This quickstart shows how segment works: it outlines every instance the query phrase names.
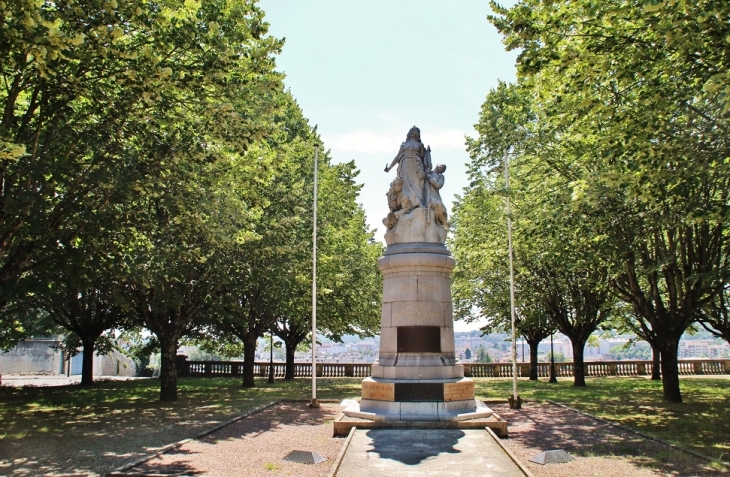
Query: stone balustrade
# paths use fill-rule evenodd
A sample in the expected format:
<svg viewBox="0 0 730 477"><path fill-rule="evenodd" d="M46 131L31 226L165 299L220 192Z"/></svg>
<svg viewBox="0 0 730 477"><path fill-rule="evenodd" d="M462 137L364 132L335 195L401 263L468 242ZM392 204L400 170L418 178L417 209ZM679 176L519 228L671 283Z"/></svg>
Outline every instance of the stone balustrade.
<svg viewBox="0 0 730 477"><path fill-rule="evenodd" d="M190 361L178 359L178 376L203 377L234 377L242 375L243 363L239 361ZM643 376L650 375L652 371L652 361L598 361L584 363L586 376L592 377L607 376ZM730 374L730 358L729 359L679 360L679 375L717 375ZM344 377L365 378L371 375L371 366L367 363L316 363L317 377ZM512 377L512 363L465 363L463 374L467 377ZM574 362L555 362L557 377L572 377ZM296 362L294 373L295 378L311 378L311 363ZM260 377L268 377L269 362L255 362L254 367L254 375ZM538 377L550 377L550 363L540 362L538 366ZM274 362L274 376L282 379L285 375L285 363ZM518 362L518 377L529 377L530 364Z"/></svg>

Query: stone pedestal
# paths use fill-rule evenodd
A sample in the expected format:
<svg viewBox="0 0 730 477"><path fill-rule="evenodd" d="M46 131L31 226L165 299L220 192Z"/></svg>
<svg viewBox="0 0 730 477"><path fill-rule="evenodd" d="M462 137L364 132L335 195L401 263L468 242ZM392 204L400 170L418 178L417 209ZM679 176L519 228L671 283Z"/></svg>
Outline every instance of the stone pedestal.
<svg viewBox="0 0 730 477"><path fill-rule="evenodd" d="M432 243L402 243L389 246L377 264L384 278L379 357L372 366L371 376L363 381L362 398L358 408L350 407L344 413L354 417L364 417L376 420L411 421L444 421L463 420L488 416L492 411L476 402L473 381L464 377L464 369L455 356L450 278L455 262L444 245Z"/></svg>

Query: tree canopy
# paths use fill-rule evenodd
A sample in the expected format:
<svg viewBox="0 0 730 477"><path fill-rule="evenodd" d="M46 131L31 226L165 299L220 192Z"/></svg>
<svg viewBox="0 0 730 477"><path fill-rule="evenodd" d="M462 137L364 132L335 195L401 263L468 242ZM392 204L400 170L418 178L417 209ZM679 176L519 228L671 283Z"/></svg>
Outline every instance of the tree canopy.
<svg viewBox="0 0 730 477"><path fill-rule="evenodd" d="M624 314L642 322L648 334L656 336L661 349L664 398L670 401L681 401L677 367L677 347L680 336L696 320L722 327L725 315L719 309L728 280L730 160L728 137L730 44L727 40L728 2L628 1L620 0L559 3L524 0L507 9L491 3L495 14L489 18L503 36L507 49L519 49L517 83L496 87L483 103L477 138L467 142L472 156L472 185L463 199L464 204L486 191L482 178L508 154L513 162L516 246L535 250L535 254L523 258L531 271L545 279L539 289L544 297L552 293L551 288L573 276L586 284L579 300L566 288L554 294L576 311L608 292L603 305L588 307L606 313L616 298L626 303L633 312ZM467 217L482 206L460 209ZM454 222L464 224L472 218L458 217ZM526 278L520 289L532 288Z"/></svg>
<svg viewBox="0 0 730 477"><path fill-rule="evenodd" d="M251 0L216 0L180 2L131 0L38 2L20 0L0 4L0 83L0 291L0 338L4 347L47 326L38 309L88 343L111 327L149 330L161 351L161 400L176 400L175 354L181 339L204 336L225 316L241 310L254 342L278 320L300 320L307 314L306 291L311 283L311 194L314 145L321 142L275 70L275 58L284 42L268 35L263 11ZM321 263L323 327L332 338L349 332L373 333L380 296L374 258L379 253L357 201L356 169L352 163L331 164L324 150L320 160L322 179Z"/></svg>

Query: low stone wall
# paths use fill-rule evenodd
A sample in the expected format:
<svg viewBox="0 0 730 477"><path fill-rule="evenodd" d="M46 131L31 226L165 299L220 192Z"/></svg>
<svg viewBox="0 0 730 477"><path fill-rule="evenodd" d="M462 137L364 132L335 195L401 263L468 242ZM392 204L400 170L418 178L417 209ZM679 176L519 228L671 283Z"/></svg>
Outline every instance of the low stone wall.
<svg viewBox="0 0 730 477"><path fill-rule="evenodd" d="M6 352L0 351L0 374L31 373L36 373L59 374L63 371L62 355L60 348L60 342L55 339L28 339L18 343L14 348Z"/></svg>
<svg viewBox="0 0 730 477"><path fill-rule="evenodd" d="M590 377L609 376L642 376L651 375L653 365L652 361L597 361L597 362L584 362L585 375ZM704 359L700 360L678 360L680 375L717 375L730 374L730 359ZM465 365L465 375L471 377L512 377L512 363L474 363ZM573 377L574 362L555 362L556 377ZM550 377L550 363L538 363L538 377ZM518 363L517 370L519 377L529 377L530 363Z"/></svg>
<svg viewBox="0 0 730 477"><path fill-rule="evenodd" d="M194 361L178 360L178 371L181 376L216 377L241 376L243 363L239 361ZM652 361L602 361L585 363L585 376L644 376L652 374ZM730 359L704 359L702 360L679 360L679 370L681 375L717 375L730 374ZM370 363L316 363L317 377L353 377L364 378L370 376ZM463 365L465 377L512 377L512 363L472 363ZM555 363L557 377L572 377L574 363L570 362ZM295 364L295 377L311 377L311 363L299 363ZM269 362L255 362L254 367L255 376L268 377ZM538 363L538 377L550 377L550 363ZM529 376L530 363L518 363L518 376L523 377ZM285 377L285 363L274 362L275 377Z"/></svg>
<svg viewBox="0 0 730 477"><path fill-rule="evenodd" d="M94 356L94 374L100 376L126 376L131 377L137 375L135 362L130 358L117 351L113 351L112 353L100 356Z"/></svg>
<svg viewBox="0 0 730 477"><path fill-rule="evenodd" d="M177 363L179 376L204 377L233 377L242 376L243 366L243 361L189 361L178 359ZM364 378L370 376L371 365L367 363L317 363L317 377L355 377ZM300 363L295 363L294 377L311 377L311 363ZM270 364L266 362L255 362L254 367L254 375L267 378ZM284 378L286 370L286 364L278 362L274 362L274 375L278 378Z"/></svg>

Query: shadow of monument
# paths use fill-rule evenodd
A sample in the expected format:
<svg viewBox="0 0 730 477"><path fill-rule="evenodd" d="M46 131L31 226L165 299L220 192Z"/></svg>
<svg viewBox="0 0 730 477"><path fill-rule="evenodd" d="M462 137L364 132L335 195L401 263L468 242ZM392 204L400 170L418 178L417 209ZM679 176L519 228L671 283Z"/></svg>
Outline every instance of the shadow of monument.
<svg viewBox="0 0 730 477"><path fill-rule="evenodd" d="M454 454L462 452L455 448L461 438L466 435L463 431L456 429L377 429L366 432L366 436L372 440L371 447L366 451L379 454L380 458L394 460L407 465L417 465L423 461L445 453Z"/></svg>

